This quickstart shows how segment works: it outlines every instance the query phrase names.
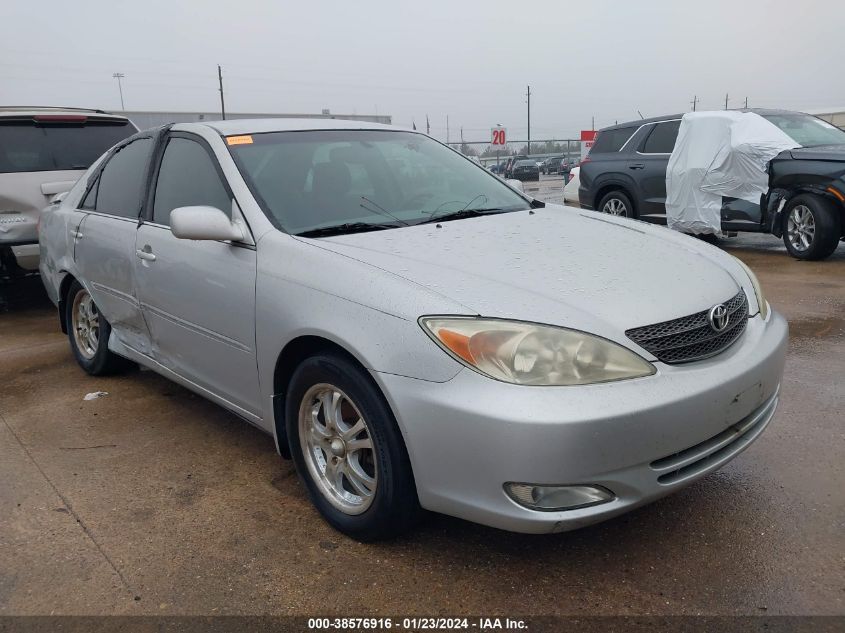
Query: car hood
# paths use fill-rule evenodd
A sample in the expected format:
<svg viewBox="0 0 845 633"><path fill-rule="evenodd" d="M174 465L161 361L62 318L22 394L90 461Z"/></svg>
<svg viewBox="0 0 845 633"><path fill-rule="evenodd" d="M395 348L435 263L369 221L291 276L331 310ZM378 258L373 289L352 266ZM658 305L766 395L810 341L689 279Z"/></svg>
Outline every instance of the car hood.
<svg viewBox="0 0 845 633"><path fill-rule="evenodd" d="M838 145L828 145L796 148L788 151L789 155L794 159L801 160L820 160L841 162L845 162L845 143Z"/></svg>
<svg viewBox="0 0 845 633"><path fill-rule="evenodd" d="M688 315L727 300L737 294L743 273L731 257L716 248L664 228L566 207L549 205L542 209L443 222L440 229L432 224L319 239L320 246L409 280L409 293L418 284L465 307L468 314L542 322L588 331L628 344L624 330Z"/></svg>

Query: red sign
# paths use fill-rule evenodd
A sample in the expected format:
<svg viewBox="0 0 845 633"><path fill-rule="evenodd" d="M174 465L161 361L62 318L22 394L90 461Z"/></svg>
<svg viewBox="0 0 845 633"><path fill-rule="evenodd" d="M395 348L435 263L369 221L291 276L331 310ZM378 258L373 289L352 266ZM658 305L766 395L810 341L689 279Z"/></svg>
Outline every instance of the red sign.
<svg viewBox="0 0 845 633"><path fill-rule="evenodd" d="M491 137L492 135L491 145L497 148L503 148L507 144L506 137L506 129L502 127L496 127L491 129Z"/></svg>
<svg viewBox="0 0 845 633"><path fill-rule="evenodd" d="M595 130L582 130L580 133L580 141L586 141L590 142L594 141L597 133Z"/></svg>

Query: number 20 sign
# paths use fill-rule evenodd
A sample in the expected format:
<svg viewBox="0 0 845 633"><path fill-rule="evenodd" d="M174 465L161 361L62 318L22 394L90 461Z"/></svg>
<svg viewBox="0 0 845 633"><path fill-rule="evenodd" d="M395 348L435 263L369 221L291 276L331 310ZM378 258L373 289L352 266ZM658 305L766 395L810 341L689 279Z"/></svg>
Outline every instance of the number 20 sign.
<svg viewBox="0 0 845 633"><path fill-rule="evenodd" d="M503 148L506 144L506 129L501 127L491 128L492 138L491 145L498 148Z"/></svg>

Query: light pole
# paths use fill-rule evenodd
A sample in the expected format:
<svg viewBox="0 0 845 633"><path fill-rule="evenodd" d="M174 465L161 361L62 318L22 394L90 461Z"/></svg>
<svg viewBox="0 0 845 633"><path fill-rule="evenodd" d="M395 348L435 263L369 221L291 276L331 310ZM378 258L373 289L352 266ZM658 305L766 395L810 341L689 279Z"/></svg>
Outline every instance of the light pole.
<svg viewBox="0 0 845 633"><path fill-rule="evenodd" d="M119 87L121 106L121 110L125 112L124 100L122 90L122 86L121 79L125 77L124 73L117 72L112 74L113 78L117 79Z"/></svg>

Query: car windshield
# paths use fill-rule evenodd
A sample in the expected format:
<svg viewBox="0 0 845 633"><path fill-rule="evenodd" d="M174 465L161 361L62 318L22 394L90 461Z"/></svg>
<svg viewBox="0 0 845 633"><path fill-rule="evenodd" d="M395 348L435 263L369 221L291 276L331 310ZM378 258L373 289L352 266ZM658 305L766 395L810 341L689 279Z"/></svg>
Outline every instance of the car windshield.
<svg viewBox="0 0 845 633"><path fill-rule="evenodd" d="M521 160L516 163L517 166L536 166L536 162L532 160Z"/></svg>
<svg viewBox="0 0 845 633"><path fill-rule="evenodd" d="M136 129L126 120L116 119L112 121L98 122L42 122L31 120L14 120L0 121L0 173L13 173L64 170L83 170L88 168L96 159L117 142L135 133Z"/></svg>
<svg viewBox="0 0 845 633"><path fill-rule="evenodd" d="M229 143L229 148L244 176L272 221L286 232L297 234L333 227L361 230L361 223L372 224L374 228L415 224L460 211L477 210L515 211L531 208L528 201L486 170L439 143L421 134L401 131L364 130L321 130L265 133L237 137L237 144Z"/></svg>
<svg viewBox="0 0 845 633"><path fill-rule="evenodd" d="M779 128L797 143L804 147L845 144L845 132L823 120L807 114L795 113L779 114L766 114L760 115Z"/></svg>

